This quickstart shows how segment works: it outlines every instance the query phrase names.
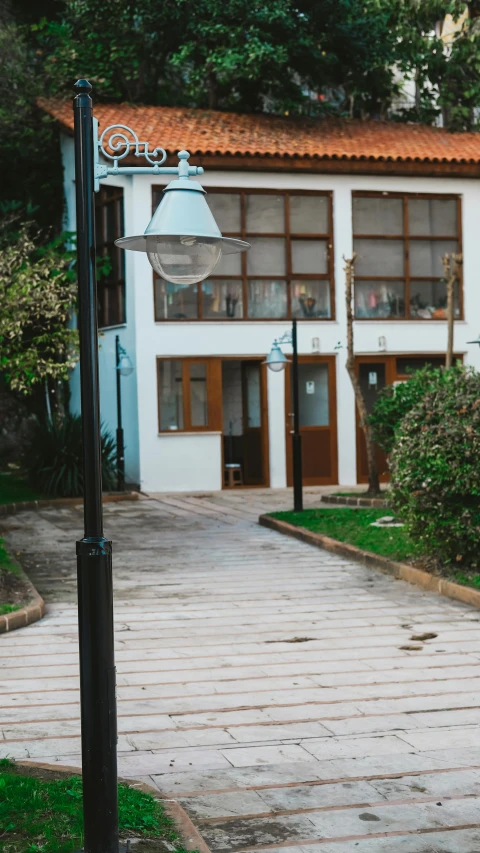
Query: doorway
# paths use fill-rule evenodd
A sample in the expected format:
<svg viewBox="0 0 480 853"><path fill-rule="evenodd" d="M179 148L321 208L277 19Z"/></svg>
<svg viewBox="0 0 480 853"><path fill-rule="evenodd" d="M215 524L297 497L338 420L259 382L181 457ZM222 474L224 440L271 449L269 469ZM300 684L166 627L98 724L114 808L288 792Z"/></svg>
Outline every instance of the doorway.
<svg viewBox="0 0 480 853"><path fill-rule="evenodd" d="M268 460L268 439L266 399L266 380L265 367L259 359L227 359L222 361L223 466L224 472L223 488L247 486L269 486Z"/></svg>
<svg viewBox="0 0 480 853"><path fill-rule="evenodd" d="M368 414L371 414L379 392L387 385L392 385L398 382L406 381L413 372L428 365L435 367L443 367L445 363L445 355L403 354L404 355L356 356L356 370L365 399ZM357 483L368 483L368 466L365 440L363 431L360 426L357 408L356 411ZM388 464L386 454L376 445L375 454L380 482L384 483L389 481ZM454 354L454 361L463 361L463 356L459 354Z"/></svg>
<svg viewBox="0 0 480 853"><path fill-rule="evenodd" d="M300 434L302 439L302 474L303 484L307 486L320 485L335 485L338 481L336 405L335 356L300 356L298 365ZM285 372L287 484L293 486L292 442L291 437L293 429L292 380L291 364L289 361Z"/></svg>

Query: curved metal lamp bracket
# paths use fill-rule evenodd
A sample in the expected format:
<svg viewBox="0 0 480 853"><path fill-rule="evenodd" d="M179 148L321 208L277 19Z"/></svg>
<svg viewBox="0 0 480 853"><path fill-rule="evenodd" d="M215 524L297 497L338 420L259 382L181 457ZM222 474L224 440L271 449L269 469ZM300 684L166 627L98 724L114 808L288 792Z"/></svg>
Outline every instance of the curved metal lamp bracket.
<svg viewBox="0 0 480 853"><path fill-rule="evenodd" d="M201 175L204 171L202 167L188 166L189 153L185 151L178 152L179 164L175 167L163 167L162 164L166 161L167 155L166 150L158 146L150 152L150 143L146 141L140 141L136 133L127 126L118 124L107 127L99 137L99 121L93 117L94 158L94 188L96 193L100 188L100 179L113 175L129 174L159 174L174 175L185 178L196 175ZM145 158L149 166L140 167L119 165L119 162L129 155ZM113 162L112 166L100 162L100 154L104 158Z"/></svg>
<svg viewBox="0 0 480 853"><path fill-rule="evenodd" d="M291 331L285 331L282 336L274 341L274 345L276 344L281 345L283 344L288 345L292 345L293 342L292 333Z"/></svg>

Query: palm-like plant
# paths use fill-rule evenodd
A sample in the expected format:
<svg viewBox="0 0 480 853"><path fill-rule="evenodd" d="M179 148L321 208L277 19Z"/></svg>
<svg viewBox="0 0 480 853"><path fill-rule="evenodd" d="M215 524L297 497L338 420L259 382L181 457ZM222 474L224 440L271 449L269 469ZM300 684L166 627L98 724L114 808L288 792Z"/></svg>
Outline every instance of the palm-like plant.
<svg viewBox="0 0 480 853"><path fill-rule="evenodd" d="M34 427L32 444L26 459L26 466L29 478L33 486L43 494L55 497L75 497L83 495L82 427L80 415L67 414L61 417L57 415L51 420L37 420ZM108 491L114 489L116 484L116 444L109 431L102 427L101 439L103 488Z"/></svg>

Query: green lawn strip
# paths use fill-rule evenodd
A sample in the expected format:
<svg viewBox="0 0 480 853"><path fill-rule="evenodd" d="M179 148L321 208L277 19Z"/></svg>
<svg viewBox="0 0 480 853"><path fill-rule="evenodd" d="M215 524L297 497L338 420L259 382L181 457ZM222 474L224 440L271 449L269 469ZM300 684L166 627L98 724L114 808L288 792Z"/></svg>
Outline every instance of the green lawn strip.
<svg viewBox="0 0 480 853"><path fill-rule="evenodd" d="M21 606L12 604L4 603L5 604L0 604L0 616L12 613L20 609L20 607Z"/></svg>
<svg viewBox="0 0 480 853"><path fill-rule="evenodd" d="M36 491L17 474L6 472L0 472L0 504L5 504L26 501L40 500L41 496Z"/></svg>
<svg viewBox="0 0 480 853"><path fill-rule="evenodd" d="M286 512L279 512L271 513L272 517L309 530L395 560L402 561L412 557L414 549L404 528L400 527L388 527L384 528L372 527L371 524L385 515L385 509L363 509L343 508L341 509L309 509L300 513Z"/></svg>
<svg viewBox="0 0 480 853"><path fill-rule="evenodd" d="M4 540L0 538L0 616L15 612L21 608L29 599L31 594L22 573L17 564L13 562L4 546Z"/></svg>
<svg viewBox="0 0 480 853"><path fill-rule="evenodd" d="M28 768L17 768L7 760L0 760L0 853L70 853L83 847L82 786L81 778L73 776L59 779L42 778L40 769L30 776ZM122 839L130 837L144 837L149 843L149 850L161 849L153 843L165 842L168 847L180 853L186 853L172 819L166 815L162 802L149 795L121 783L118 788L119 796L119 832Z"/></svg>
<svg viewBox="0 0 480 853"><path fill-rule="evenodd" d="M452 574L451 578L450 578L453 582L480 590L480 574L472 574L470 577L460 572L456 573Z"/></svg>

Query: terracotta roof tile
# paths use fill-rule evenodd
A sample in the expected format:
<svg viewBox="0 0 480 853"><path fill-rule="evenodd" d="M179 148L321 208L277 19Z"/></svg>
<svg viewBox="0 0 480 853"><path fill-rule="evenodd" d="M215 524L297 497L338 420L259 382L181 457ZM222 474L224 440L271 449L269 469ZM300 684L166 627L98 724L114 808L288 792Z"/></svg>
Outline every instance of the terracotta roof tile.
<svg viewBox="0 0 480 853"><path fill-rule="evenodd" d="M442 129L421 125L390 122L341 119L298 119L259 114L239 114L187 108L96 104L94 111L102 129L119 123L132 127L141 141L149 140L152 150L157 144L172 154L185 147L192 154L229 155L296 158L308 158L407 162L480 163L480 133L450 133ZM68 131L73 131L72 103L41 99L38 104Z"/></svg>

